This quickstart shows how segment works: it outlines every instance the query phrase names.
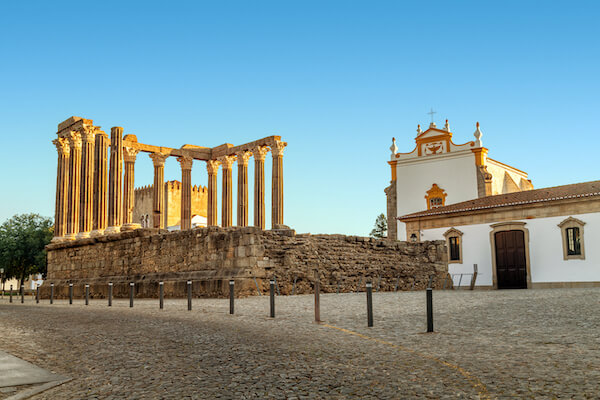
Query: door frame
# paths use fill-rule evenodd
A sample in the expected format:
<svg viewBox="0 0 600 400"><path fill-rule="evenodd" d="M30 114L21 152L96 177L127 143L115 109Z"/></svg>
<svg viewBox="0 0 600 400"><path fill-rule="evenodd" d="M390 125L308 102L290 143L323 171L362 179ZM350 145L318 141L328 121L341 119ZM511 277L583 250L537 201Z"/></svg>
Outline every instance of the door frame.
<svg viewBox="0 0 600 400"><path fill-rule="evenodd" d="M524 241L526 264L526 279L527 289L531 289L532 285L531 280L530 262L529 241L529 230L525 227L526 223L524 222L511 221L511 222L496 223L489 226L493 229L490 233L490 239L492 263L492 274L493 288L498 289L497 275L496 254L495 234L499 232L518 230L524 232Z"/></svg>

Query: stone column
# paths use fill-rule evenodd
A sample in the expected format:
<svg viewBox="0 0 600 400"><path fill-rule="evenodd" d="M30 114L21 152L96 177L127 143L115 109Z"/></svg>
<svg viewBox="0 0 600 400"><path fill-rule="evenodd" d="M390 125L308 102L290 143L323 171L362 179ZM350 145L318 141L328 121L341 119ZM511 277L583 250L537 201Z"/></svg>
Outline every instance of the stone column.
<svg viewBox="0 0 600 400"><path fill-rule="evenodd" d="M55 212L55 226L53 242L63 241L67 231L66 226L68 210L69 180L69 166L70 154L69 139L62 137L54 140L53 143L56 146L58 154L57 177Z"/></svg>
<svg viewBox="0 0 600 400"><path fill-rule="evenodd" d="M123 209L123 224L122 229L124 231L137 229L141 227L141 225L133 222L134 195L135 163L139 150L129 147L123 147L123 153L125 170L124 177L124 186Z"/></svg>
<svg viewBox="0 0 600 400"><path fill-rule="evenodd" d="M191 172L194 158L186 156L177 157L177 161L180 163L182 172L181 197L181 205L180 228L182 230L186 230L191 229L191 217L192 219L191 210L192 203L191 196L191 191L192 187L191 182Z"/></svg>
<svg viewBox="0 0 600 400"><path fill-rule="evenodd" d="M257 146L251 150L255 159L254 178L254 226L265 229L265 190L264 167L264 163L266 155L269 150L268 146Z"/></svg>
<svg viewBox="0 0 600 400"><path fill-rule="evenodd" d="M165 228L164 218L164 163L168 156L168 155L160 153L153 153L149 155L153 162L154 169L153 198L153 227L163 229Z"/></svg>
<svg viewBox="0 0 600 400"><path fill-rule="evenodd" d="M78 232L79 224L79 205L81 162L82 141L80 132L71 131L69 135L70 154L69 175L69 187L68 206L67 229L66 239L70 240L74 240Z"/></svg>
<svg viewBox="0 0 600 400"><path fill-rule="evenodd" d="M97 128L93 127L85 127L82 132L82 150L81 173L80 200L80 209L79 232L76 238L88 238L92 229L93 219L93 199L94 159L95 136Z"/></svg>
<svg viewBox="0 0 600 400"><path fill-rule="evenodd" d="M108 135L100 130L96 135L94 172L94 180L93 184L94 188L93 209L93 230L89 236L99 236L103 234L107 226L107 166L108 162L107 151L109 143Z"/></svg>
<svg viewBox="0 0 600 400"><path fill-rule="evenodd" d="M208 190L207 213L207 226L217 226L217 178L220 162L216 160L207 160L208 184Z"/></svg>
<svg viewBox="0 0 600 400"><path fill-rule="evenodd" d="M276 225L283 224L283 161L282 163L284 147L288 144L285 142L276 141L271 147L273 159L272 178L272 228L275 229Z"/></svg>
<svg viewBox="0 0 600 400"><path fill-rule="evenodd" d="M252 153L248 151L236 152L238 167L238 180L237 203L237 226L248 226L248 175L247 171L248 169L248 161Z"/></svg>
<svg viewBox="0 0 600 400"><path fill-rule="evenodd" d="M111 130L111 153L110 158L109 181L108 217L108 227L104 232L108 234L120 232L122 223L122 197L123 143L123 127L113 127Z"/></svg>
<svg viewBox="0 0 600 400"><path fill-rule="evenodd" d="M218 159L222 165L222 204L221 227L228 227L232 226L232 166L236 156L223 156Z"/></svg>

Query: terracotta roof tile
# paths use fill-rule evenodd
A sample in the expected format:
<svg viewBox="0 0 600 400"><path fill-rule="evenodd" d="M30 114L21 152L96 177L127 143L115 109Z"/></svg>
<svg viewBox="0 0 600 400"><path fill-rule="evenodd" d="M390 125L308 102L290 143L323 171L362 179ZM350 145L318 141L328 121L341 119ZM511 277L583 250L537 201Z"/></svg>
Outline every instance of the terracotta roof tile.
<svg viewBox="0 0 600 400"><path fill-rule="evenodd" d="M589 182L544 188L534 190L517 192L484 197L466 201L398 217L399 220L410 219L420 217L451 214L456 213L516 205L555 201L572 198L579 198L596 196L600 196L600 181Z"/></svg>

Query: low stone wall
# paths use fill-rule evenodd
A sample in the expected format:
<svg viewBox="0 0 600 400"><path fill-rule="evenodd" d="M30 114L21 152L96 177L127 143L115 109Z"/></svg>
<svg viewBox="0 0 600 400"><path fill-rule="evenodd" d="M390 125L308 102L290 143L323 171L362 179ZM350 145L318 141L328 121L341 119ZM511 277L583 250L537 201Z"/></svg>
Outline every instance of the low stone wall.
<svg viewBox="0 0 600 400"><path fill-rule="evenodd" d="M443 241L415 243L389 241L355 236L298 234L288 229L264 231L254 227L234 228L209 227L175 232L153 229L142 229L94 238L48 245L48 274L46 282L41 289L42 296L49 297L49 283L55 283L55 297L60 298L68 297L68 284L73 283L75 297L83 296L85 284L90 284L91 297L102 298L107 297L107 282L113 282L114 297L129 297L129 282L135 282L135 297L158 297L158 281L163 281L166 297L182 297L186 295L186 280L193 280L193 296L224 296L228 294L229 279L235 278L237 295L257 294L257 287L263 293L268 293L269 279L275 276L280 294L311 293L317 269L323 292L348 292L364 286L367 280L372 280L374 287L383 290L399 290L422 289L426 286L430 276L435 275L434 286L440 286L448 276L445 245Z"/></svg>

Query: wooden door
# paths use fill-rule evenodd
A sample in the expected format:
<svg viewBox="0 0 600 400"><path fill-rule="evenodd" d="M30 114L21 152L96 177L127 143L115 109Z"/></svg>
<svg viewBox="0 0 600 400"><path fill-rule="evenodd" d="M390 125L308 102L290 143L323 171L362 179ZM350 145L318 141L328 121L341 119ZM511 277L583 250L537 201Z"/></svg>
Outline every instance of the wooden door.
<svg viewBox="0 0 600 400"><path fill-rule="evenodd" d="M524 232L519 230L503 231L495 233L496 266L497 284L499 289L514 289L527 288L527 273L525 247Z"/></svg>

